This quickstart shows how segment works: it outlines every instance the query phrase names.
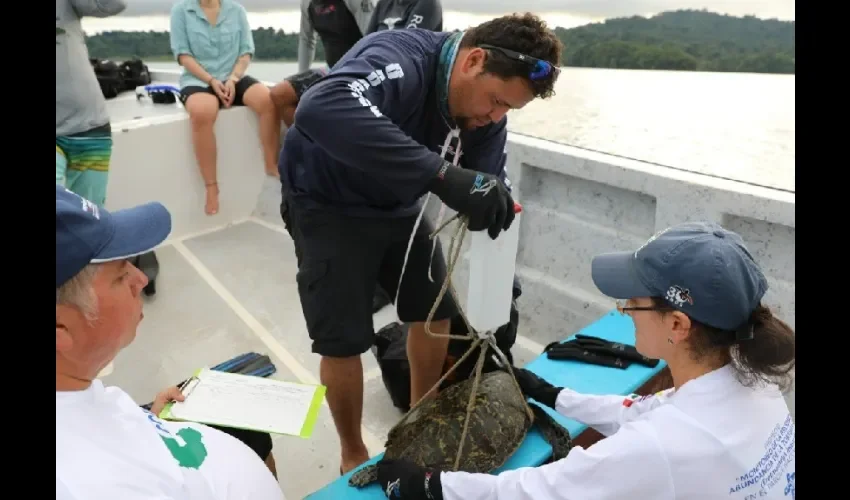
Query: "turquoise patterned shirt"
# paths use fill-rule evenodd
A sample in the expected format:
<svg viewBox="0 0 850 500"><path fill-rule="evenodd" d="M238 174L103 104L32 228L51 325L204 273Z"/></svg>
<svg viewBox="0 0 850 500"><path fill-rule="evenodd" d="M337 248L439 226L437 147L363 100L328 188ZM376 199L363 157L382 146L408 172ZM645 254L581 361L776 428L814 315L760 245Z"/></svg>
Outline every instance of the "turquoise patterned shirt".
<svg viewBox="0 0 850 500"><path fill-rule="evenodd" d="M211 75L221 81L225 80L232 70L239 57L245 54L254 54L255 48L252 34L244 7L233 0L221 0L221 8L215 25L210 24L198 0L181 0L172 8L171 15L170 41L173 54L177 59L182 54L190 55ZM195 86L208 87L207 83L198 79L184 68L179 83L180 87Z"/></svg>

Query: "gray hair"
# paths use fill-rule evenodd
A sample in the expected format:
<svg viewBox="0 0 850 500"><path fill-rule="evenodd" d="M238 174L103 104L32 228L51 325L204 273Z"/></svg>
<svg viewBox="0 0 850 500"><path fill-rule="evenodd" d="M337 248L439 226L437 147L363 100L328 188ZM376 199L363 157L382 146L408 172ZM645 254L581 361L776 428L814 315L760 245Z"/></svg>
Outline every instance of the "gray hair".
<svg viewBox="0 0 850 500"><path fill-rule="evenodd" d="M98 306L98 302L93 287L93 280L99 269L99 264L89 264L80 272L61 286L57 291L57 305L66 305L76 307L81 310L87 319L91 321L96 318Z"/></svg>

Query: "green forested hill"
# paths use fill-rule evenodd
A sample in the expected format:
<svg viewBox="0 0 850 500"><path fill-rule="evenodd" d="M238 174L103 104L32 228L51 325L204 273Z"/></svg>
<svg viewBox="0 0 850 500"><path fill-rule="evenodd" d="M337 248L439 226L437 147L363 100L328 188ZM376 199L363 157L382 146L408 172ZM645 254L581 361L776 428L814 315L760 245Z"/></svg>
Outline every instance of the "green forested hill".
<svg viewBox="0 0 850 500"><path fill-rule="evenodd" d="M557 34L565 44L565 64L570 66L645 69L667 69L779 73L795 73L795 21L762 20L751 16L735 17L700 11L684 11L665 12L652 18L635 17L611 19L604 22L568 29L556 29Z"/></svg>
<svg viewBox="0 0 850 500"><path fill-rule="evenodd" d="M571 29L556 28L556 33L565 44L564 65L582 67L783 73L795 73L795 21L760 20L752 16L736 17L703 11L682 10L663 13L647 19L639 16L612 19ZM106 32L86 38L92 57L120 58L134 56L150 59L170 57L168 32ZM258 60L295 60L297 56L298 34L289 34L269 28L260 28L253 31ZM324 58L321 43L317 44L317 61Z"/></svg>

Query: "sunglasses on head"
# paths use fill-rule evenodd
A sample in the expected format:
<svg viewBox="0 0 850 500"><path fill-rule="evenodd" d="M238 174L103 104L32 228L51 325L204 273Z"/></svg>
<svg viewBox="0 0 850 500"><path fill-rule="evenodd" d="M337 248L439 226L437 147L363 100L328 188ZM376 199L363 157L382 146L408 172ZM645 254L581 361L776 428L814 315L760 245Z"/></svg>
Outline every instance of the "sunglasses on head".
<svg viewBox="0 0 850 500"><path fill-rule="evenodd" d="M484 49L495 50L512 59L518 61L525 62L533 67L532 71L528 75L531 80L534 81L546 78L553 74L556 75L559 73L559 69L547 61L532 57L522 53L508 49L496 46L485 44L479 45L479 47Z"/></svg>

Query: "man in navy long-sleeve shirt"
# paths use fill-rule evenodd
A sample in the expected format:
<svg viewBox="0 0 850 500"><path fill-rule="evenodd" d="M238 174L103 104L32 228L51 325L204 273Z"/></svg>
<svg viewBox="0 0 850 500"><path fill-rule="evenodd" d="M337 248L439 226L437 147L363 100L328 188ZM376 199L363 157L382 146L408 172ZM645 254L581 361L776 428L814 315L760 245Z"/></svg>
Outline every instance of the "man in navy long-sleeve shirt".
<svg viewBox="0 0 850 500"><path fill-rule="evenodd" d="M371 301L376 282L392 295L400 321L412 324L407 342L411 372L411 403L415 403L438 381L446 355L448 339L429 336L423 326L446 276L445 261L439 247L432 257L431 224L424 217L415 234L411 234L422 207L418 200L429 192L439 197L446 206L468 217L469 231L487 230L494 239L514 221L513 202L505 182L506 114L536 98L552 96L562 44L537 16L527 14L499 17L463 32L445 33L419 29L386 30L371 34L356 43L325 77L310 86L302 96L283 145L279 167L283 190L282 215L291 229L298 262L298 289L313 351L321 355L320 376L342 445L342 473L369 459L360 431L363 391L361 355L372 346L373 332ZM448 293L438 306L430 329L445 334L458 308ZM403 280L398 283L407 257Z"/></svg>

